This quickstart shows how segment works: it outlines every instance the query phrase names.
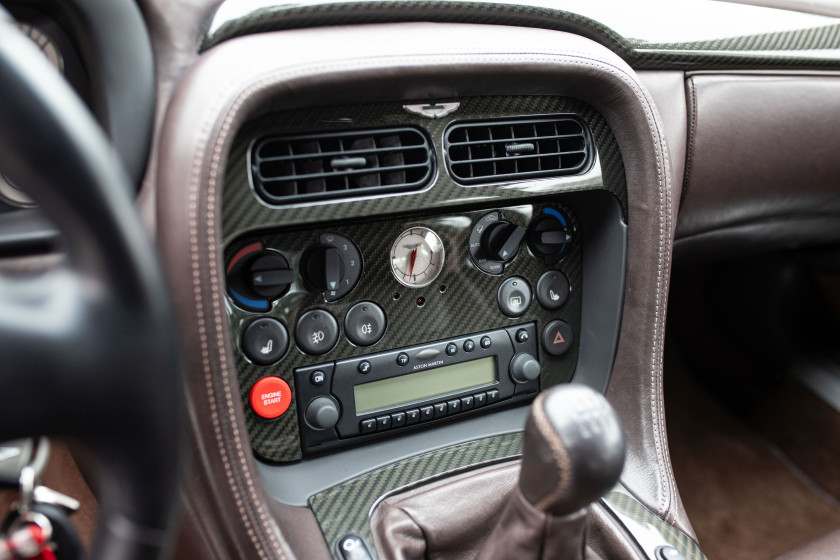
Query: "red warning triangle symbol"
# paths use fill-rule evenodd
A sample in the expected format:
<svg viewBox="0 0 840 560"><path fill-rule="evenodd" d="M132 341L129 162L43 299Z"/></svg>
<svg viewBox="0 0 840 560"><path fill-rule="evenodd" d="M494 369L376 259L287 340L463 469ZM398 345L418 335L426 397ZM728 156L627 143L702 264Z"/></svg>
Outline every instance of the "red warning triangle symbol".
<svg viewBox="0 0 840 560"><path fill-rule="evenodd" d="M563 335L558 331L555 337L553 344L557 344L564 343L565 339L561 336Z"/></svg>

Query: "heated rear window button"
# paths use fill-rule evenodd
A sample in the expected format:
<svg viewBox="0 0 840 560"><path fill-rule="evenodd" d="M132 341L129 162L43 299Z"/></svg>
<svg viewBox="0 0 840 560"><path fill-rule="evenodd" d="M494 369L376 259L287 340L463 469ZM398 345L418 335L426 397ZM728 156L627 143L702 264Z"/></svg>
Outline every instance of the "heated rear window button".
<svg viewBox="0 0 840 560"><path fill-rule="evenodd" d="M450 415L459 413L461 410L461 401L458 399L454 399L447 402L448 414Z"/></svg>
<svg viewBox="0 0 840 560"><path fill-rule="evenodd" d="M500 394L498 390L491 390L486 392L487 398L487 404L491 404L499 401L500 399Z"/></svg>
<svg viewBox="0 0 840 560"><path fill-rule="evenodd" d="M406 423L406 412L399 412L397 413L391 414L391 424L393 428L403 427Z"/></svg>
<svg viewBox="0 0 840 560"><path fill-rule="evenodd" d="M447 415L447 409L448 411L447 403L443 402L434 404L434 418L439 418L443 417Z"/></svg>
<svg viewBox="0 0 840 560"><path fill-rule="evenodd" d="M461 407L462 411L466 411L471 410L474 406L474 400L475 400L473 396L467 396L460 399L461 403Z"/></svg>
<svg viewBox="0 0 840 560"><path fill-rule="evenodd" d="M360 424L360 433L364 434L373 432L376 430L377 424L376 419L370 418L371 419L362 420Z"/></svg>
<svg viewBox="0 0 840 560"><path fill-rule="evenodd" d="M432 419L435 417L434 408L431 406L425 406L420 408L420 421L427 421Z"/></svg>

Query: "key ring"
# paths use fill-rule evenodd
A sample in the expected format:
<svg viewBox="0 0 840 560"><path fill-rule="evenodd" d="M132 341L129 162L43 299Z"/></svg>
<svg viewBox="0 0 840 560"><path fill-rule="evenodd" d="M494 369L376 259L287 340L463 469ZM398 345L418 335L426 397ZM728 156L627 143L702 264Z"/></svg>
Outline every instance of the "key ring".
<svg viewBox="0 0 840 560"><path fill-rule="evenodd" d="M52 524L46 516L38 512L30 511L25 514L22 514L11 523L7 531L8 534L13 534L19 529L28 524L33 524L41 529L42 540L45 544L51 542L53 530Z"/></svg>

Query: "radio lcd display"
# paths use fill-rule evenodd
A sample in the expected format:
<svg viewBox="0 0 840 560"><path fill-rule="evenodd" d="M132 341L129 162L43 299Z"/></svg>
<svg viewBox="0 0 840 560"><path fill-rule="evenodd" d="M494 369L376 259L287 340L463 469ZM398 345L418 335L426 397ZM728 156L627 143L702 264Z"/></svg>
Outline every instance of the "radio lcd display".
<svg viewBox="0 0 840 560"><path fill-rule="evenodd" d="M381 380L354 386L356 415L360 415L371 411L397 406L434 397L443 396L470 388L484 386L497 381L496 357L489 357Z"/></svg>

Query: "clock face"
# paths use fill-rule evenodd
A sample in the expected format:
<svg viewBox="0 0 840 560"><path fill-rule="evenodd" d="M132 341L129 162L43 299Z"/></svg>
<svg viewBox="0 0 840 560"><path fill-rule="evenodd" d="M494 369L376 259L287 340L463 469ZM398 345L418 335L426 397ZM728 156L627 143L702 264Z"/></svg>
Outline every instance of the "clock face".
<svg viewBox="0 0 840 560"><path fill-rule="evenodd" d="M435 280L441 272L444 263L445 251L440 237L431 229L423 227L415 227L405 231L399 235L392 245L390 257L391 269L394 276L401 284L409 287L418 288L426 286Z"/></svg>

